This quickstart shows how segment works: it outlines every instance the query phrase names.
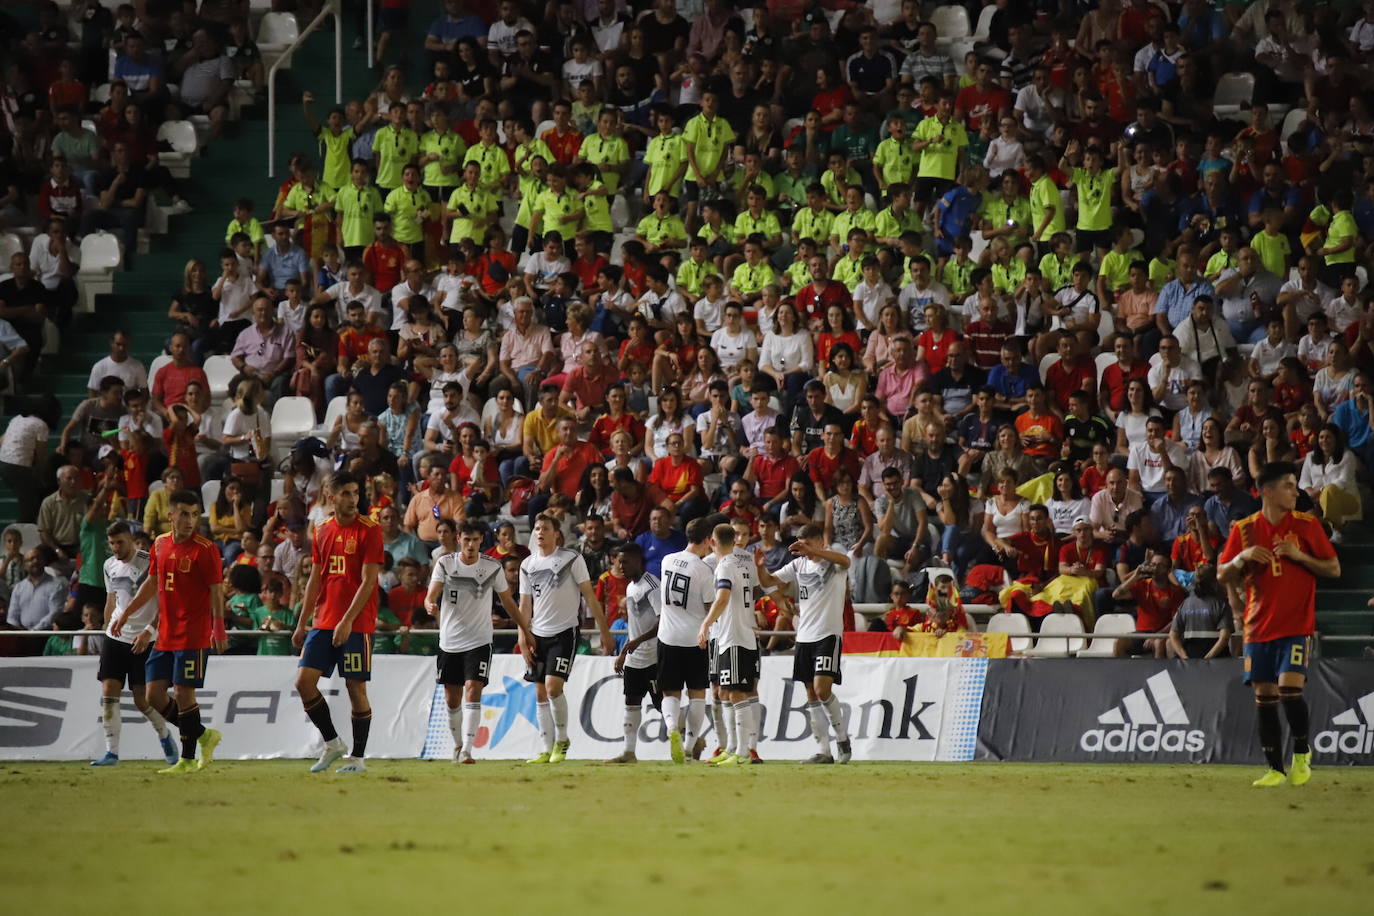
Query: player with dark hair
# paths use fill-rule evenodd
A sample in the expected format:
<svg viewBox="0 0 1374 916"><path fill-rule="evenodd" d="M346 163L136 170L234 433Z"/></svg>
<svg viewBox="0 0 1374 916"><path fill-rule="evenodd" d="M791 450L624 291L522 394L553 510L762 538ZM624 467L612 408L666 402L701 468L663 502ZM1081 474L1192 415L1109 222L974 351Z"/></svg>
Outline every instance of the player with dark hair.
<svg viewBox="0 0 1374 916"><path fill-rule="evenodd" d="M823 527L816 524L807 524L789 549L795 558L773 574L764 567L762 551L756 547L755 558L760 583L766 588L795 586L797 601L797 638L792 679L805 685L811 726L819 751L805 762L813 764L846 763L851 759L851 743L844 724L839 700L833 695L833 686L841 682L841 643L850 557L844 549L825 544ZM831 756L829 736L833 729L839 755Z"/></svg>
<svg viewBox="0 0 1374 916"><path fill-rule="evenodd" d="M202 770L210 764L222 733L203 725L195 691L203 686L210 647L222 653L228 645L224 622L221 554L213 542L197 533L201 514L199 494L180 489L169 496L169 515L172 531L157 538L150 553L147 576L125 608L110 622L110 636L119 637L128 621L141 619L138 612L156 593L159 609L156 625L149 624L133 639L132 652L140 655L151 642L155 645L145 664L146 695L149 706L178 727L181 739L181 758L159 773L180 774ZM174 699L168 697L169 684L173 687ZM198 764L195 757L198 744L201 754Z"/></svg>
<svg viewBox="0 0 1374 916"><path fill-rule="evenodd" d="M620 559L623 573L628 583L623 598L628 631L628 638L615 660L614 668L623 678L625 704L624 725L625 744L622 753L607 763L634 763L639 728L642 722L644 696L649 696L656 710L663 711L662 699L657 682L658 634L660 622L660 579L645 570L644 551L639 544L631 542L618 547L612 554ZM676 727L676 715L670 724L665 717L665 728L672 733Z"/></svg>
<svg viewBox="0 0 1374 916"><path fill-rule="evenodd" d="M753 560L735 550L735 533L732 525L718 524L712 531L713 550L717 560L715 571L716 594L710 609L699 630L698 645L704 648L710 642L712 626L719 619L722 625L716 633L718 649L717 672L725 701L733 706L736 734L736 750L712 761L716 766L731 766L761 762L755 754L760 722L757 686L761 671L757 638L754 632L754 602L759 592L758 573Z"/></svg>
<svg viewBox="0 0 1374 916"><path fill-rule="evenodd" d="M1259 737L1269 770L1252 784L1261 787L1306 784L1310 778L1309 712L1303 693L1311 637L1315 629L1315 577L1339 578L1341 563L1321 522L1313 515L1295 510L1298 496L1298 469L1291 463L1275 462L1264 465L1256 481L1261 497L1261 511L1235 522L1219 557L1219 578L1244 587L1244 654L1245 682L1253 686L1257 705ZM1279 708L1282 704L1293 739L1292 773L1285 773Z"/></svg>
<svg viewBox="0 0 1374 916"><path fill-rule="evenodd" d="M334 516L316 527L312 553L312 566L292 641L301 651L296 687L306 712L325 741L325 747L310 772L322 772L345 756L346 748L335 727L326 700L318 688L319 678L333 675L336 666L344 680L352 711L352 753L336 773L361 773L367 770L363 761L371 723L371 710L366 686L371 674L372 636L375 631L378 606L377 582L383 563L383 540L379 523L359 513L360 485L358 478L347 472L338 472L329 480L328 493L333 502ZM307 623L313 619L313 624L307 636Z"/></svg>
<svg viewBox="0 0 1374 916"><path fill-rule="evenodd" d="M712 526L709 518L696 518L686 525L687 549L662 558L660 581L660 618L658 632L658 685L662 693L664 718L669 731L670 755L674 763L684 763L687 752L697 759L704 748L705 696L712 666L708 654L710 649L697 646L697 633L715 594L713 570L703 561L709 550ZM684 687L687 694L686 737L678 725ZM724 736L723 716L716 728Z"/></svg>
<svg viewBox="0 0 1374 916"><path fill-rule="evenodd" d="M473 750L482 712L481 694L489 679L493 637L493 594L523 634L522 645L533 645L527 619L513 599L500 562L481 553L485 527L468 520L458 525L459 550L436 559L424 607L439 621L440 637L436 679L444 686L450 727L455 742L454 763L474 764Z"/></svg>
<svg viewBox="0 0 1374 916"><path fill-rule="evenodd" d="M520 564L520 610L529 620L534 639L532 668L527 676L536 682L537 716L545 751L527 762L537 764L562 762L566 757L570 742L568 736L568 702L563 690L576 653L579 597L586 605L599 628L603 653L610 655L615 647L601 604L595 594L584 559L579 551L559 546L559 521L553 516L541 512L535 517L531 539L533 550Z"/></svg>
<svg viewBox="0 0 1374 916"><path fill-rule="evenodd" d="M111 766L119 763L119 744L122 722L120 700L126 681L136 706L154 728L168 765L177 763L178 751L161 713L148 705L146 694L146 652L133 652L136 635L142 633L157 617L156 605L146 604L135 619L126 621L127 633L116 636L107 629L101 648L98 678L101 683L101 723L105 741L105 753L92 766ZM107 527L106 534L110 555L104 562L102 572L107 596L103 615L108 627L123 611L148 576L150 553L136 547L129 523L117 520Z"/></svg>

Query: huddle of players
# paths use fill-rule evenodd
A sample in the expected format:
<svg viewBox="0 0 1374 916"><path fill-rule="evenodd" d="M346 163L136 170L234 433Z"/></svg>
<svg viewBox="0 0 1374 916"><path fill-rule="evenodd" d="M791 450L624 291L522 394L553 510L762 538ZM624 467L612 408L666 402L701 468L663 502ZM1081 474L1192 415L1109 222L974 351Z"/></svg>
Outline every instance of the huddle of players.
<svg viewBox="0 0 1374 916"><path fill-rule="evenodd" d="M713 688L714 725L723 742L710 760L721 767L758 762L760 662L752 609L762 590L771 589L782 606L793 606L785 588L795 587L799 625L793 677L806 685L810 718L819 749L808 763L833 763L829 734L834 733L840 763L850 760L850 744L832 687L840 681L841 634L848 555L826 549L819 526L808 526L791 549L796 558L773 575L764 568L762 555L736 548L734 531L721 515L694 520L687 528L688 548L663 559L661 578L646 572L641 548L631 543L620 550L629 585L626 596L628 639L615 664L625 683L625 750L611 762L633 762L645 695L662 713L676 764L704 750L706 688ZM182 491L170 495L172 532L157 539L151 552L137 551L127 526L117 522L107 531L112 554L105 564L109 625L99 668L106 753L95 765L117 765L120 730L119 696L127 682L139 707L158 733L171 773L194 772L208 767L221 734L201 724L195 691L203 686L210 648L225 649L220 558L214 544L197 533L201 508L194 492ZM483 527L471 522L459 526L459 550L436 560L425 605L440 620L439 682L444 685L457 763L471 763L492 654L491 602L494 595L522 632L521 647L537 692L539 728L545 749L529 763L564 761L569 747L566 684L575 657L579 606L584 601L599 628L602 651L611 654L615 645L580 552L562 546L557 520L540 515L532 528L531 553L520 565L520 604L514 603L498 562L481 554ZM372 716L367 695L383 548L379 525L359 512L360 481L340 472L327 487L335 513L315 530L313 564L293 642L301 649L296 686L305 711L320 733L325 747L310 772L323 772L342 759L338 773L361 773ZM337 669L345 682L352 712L352 753L338 733L317 682ZM181 731L180 757L167 726Z"/></svg>

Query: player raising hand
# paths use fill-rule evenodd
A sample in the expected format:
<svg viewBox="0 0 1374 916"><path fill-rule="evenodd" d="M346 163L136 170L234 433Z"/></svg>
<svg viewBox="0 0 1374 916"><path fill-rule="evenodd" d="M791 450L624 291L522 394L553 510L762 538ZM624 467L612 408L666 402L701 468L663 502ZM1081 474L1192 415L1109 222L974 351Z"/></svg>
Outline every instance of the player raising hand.
<svg viewBox="0 0 1374 916"><path fill-rule="evenodd" d="M359 773L367 770L363 761L371 723L371 712L366 686L371 674L372 635L375 631L378 605L377 582L383 562L383 543L380 526L368 516L359 514L360 485L357 478L348 472L338 472L329 481L328 492L334 507L334 516L317 527L312 548L312 570L303 595L300 615L293 636L293 644L302 648L296 686L306 712L325 741L325 748L310 772L322 772L345 755L346 748L333 723L326 699L318 688L319 678L332 675L336 666L344 679L352 710L353 754L338 768L337 773ZM315 619L307 637L307 621Z"/></svg>

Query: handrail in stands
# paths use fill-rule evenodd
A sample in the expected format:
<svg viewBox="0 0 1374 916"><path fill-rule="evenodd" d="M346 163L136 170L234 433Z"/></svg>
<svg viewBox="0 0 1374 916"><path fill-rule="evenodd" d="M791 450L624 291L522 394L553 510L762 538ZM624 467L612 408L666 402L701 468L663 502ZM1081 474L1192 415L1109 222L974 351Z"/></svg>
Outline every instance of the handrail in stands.
<svg viewBox="0 0 1374 916"><path fill-rule="evenodd" d="M335 52L336 104L343 104L343 39L341 9L342 0L327 0L326 4L308 26L300 32L296 39L272 65L267 75L268 99L267 173L269 178L275 178L276 116L276 93L275 82L277 71L303 43L307 37L319 27L327 16L333 15L335 30Z"/></svg>

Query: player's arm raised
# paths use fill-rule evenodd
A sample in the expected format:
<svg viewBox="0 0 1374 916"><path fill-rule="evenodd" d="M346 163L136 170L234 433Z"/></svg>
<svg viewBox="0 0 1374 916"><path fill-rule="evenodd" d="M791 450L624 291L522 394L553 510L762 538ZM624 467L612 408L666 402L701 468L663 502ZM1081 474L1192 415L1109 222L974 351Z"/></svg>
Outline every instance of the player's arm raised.
<svg viewBox="0 0 1374 916"><path fill-rule="evenodd" d="M314 617L321 587L320 566L316 563L311 566L311 572L306 585L302 599L301 608L292 637L293 646L298 649L302 647L309 627Z"/></svg>
<svg viewBox="0 0 1374 916"><path fill-rule="evenodd" d="M838 552L816 547L801 540L796 540L790 547L790 551L795 555L801 556L814 560L822 560L836 565L846 570L851 564L851 559L847 552Z"/></svg>
<svg viewBox="0 0 1374 916"><path fill-rule="evenodd" d="M596 596L594 588L590 581L583 581L578 586L584 600L596 623L600 633L603 654L610 655L614 652L614 639L610 632L603 607Z"/></svg>
<svg viewBox="0 0 1374 916"><path fill-rule="evenodd" d="M348 609L334 629L332 642L336 647L345 645L351 633L352 623L367 605L376 589L381 567L380 562L363 563L362 572L362 582Z"/></svg>

